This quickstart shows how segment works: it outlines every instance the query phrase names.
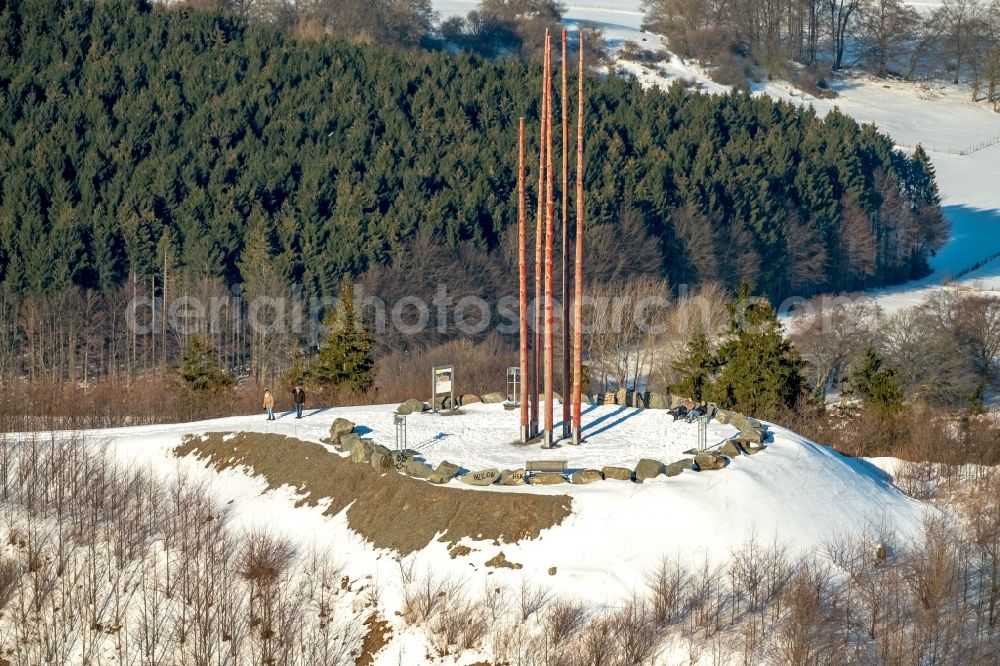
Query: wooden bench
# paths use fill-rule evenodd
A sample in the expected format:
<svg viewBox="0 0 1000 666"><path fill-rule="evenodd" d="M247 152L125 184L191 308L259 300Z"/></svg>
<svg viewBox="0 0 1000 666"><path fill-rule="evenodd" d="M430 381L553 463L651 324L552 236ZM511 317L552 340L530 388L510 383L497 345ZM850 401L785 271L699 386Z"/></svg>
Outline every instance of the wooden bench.
<svg viewBox="0 0 1000 666"><path fill-rule="evenodd" d="M526 462L525 468L526 472L556 472L561 473L566 471L568 463L566 460L530 460Z"/></svg>

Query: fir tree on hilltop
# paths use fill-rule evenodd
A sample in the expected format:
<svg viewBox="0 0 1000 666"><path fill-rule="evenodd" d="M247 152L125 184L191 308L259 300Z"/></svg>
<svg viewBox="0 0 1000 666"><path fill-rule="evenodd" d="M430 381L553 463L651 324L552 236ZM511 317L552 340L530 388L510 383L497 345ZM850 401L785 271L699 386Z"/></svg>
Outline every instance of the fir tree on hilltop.
<svg viewBox="0 0 1000 666"><path fill-rule="evenodd" d="M783 409L792 407L802 394L806 382L802 373L803 363L798 353L784 337L774 309L766 299L750 297L749 285L744 284L737 299L727 305L730 315L730 324L723 343L715 354L715 362L721 370L715 380L708 388L708 397L722 406L764 418L777 416Z"/></svg>
<svg viewBox="0 0 1000 666"><path fill-rule="evenodd" d="M679 381L672 386L672 392L698 400L702 399L716 369L716 360L710 348L708 339L704 330L699 326L687 341L684 356L675 363L673 367L679 376Z"/></svg>
<svg viewBox="0 0 1000 666"><path fill-rule="evenodd" d="M373 355L373 339L356 312L351 284L345 281L342 285L337 305L325 318L323 323L327 333L320 345L313 363L308 372L308 378L313 384L363 391L370 387L377 372Z"/></svg>

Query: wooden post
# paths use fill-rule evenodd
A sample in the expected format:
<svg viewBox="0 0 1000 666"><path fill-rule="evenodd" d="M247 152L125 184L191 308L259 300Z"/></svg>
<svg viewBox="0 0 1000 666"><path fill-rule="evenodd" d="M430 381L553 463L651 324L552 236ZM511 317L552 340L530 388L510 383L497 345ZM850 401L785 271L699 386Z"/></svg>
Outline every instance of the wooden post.
<svg viewBox="0 0 1000 666"><path fill-rule="evenodd" d="M562 51L561 72L562 94L562 114L561 118L562 130L562 222L561 265L562 274L561 289L562 311L561 327L562 333L562 425L562 438L568 438L571 432L570 423L571 368L570 353L570 322L568 224L568 130L568 92L567 73L568 65L567 42L567 31L562 29Z"/></svg>
<svg viewBox="0 0 1000 666"><path fill-rule="evenodd" d="M581 32L579 39L577 146L576 238L575 240L574 311L573 370L573 392L572 396L573 406L573 444L580 444L582 436L581 427L582 359L583 242L584 201L583 172L584 100L584 72L583 37Z"/></svg>
<svg viewBox="0 0 1000 666"><path fill-rule="evenodd" d="M545 58L546 132L546 193L545 238L545 307L544 374L545 407L543 447L550 448L553 442L553 382L554 378L553 369L554 362L553 353L554 334L553 336L553 220L554 216L552 134L551 37L547 33L546 38Z"/></svg>
<svg viewBox="0 0 1000 666"><path fill-rule="evenodd" d="M527 306L526 224L525 177L525 117L520 117L519 123L518 199L518 245L519 267L519 310L520 344L519 348L520 374L519 398L520 406L520 442L525 443L530 439L529 420L528 387L526 383L528 376L528 331Z"/></svg>
<svg viewBox="0 0 1000 666"><path fill-rule="evenodd" d="M539 168L536 219L535 248L535 293L532 324L532 337L534 341L531 350L530 382L530 439L539 434L539 409L538 404L540 392L540 357L543 339L542 322L543 278L544 199L545 177L546 124L545 120L547 104L545 93L544 70L543 65L542 98L540 117Z"/></svg>

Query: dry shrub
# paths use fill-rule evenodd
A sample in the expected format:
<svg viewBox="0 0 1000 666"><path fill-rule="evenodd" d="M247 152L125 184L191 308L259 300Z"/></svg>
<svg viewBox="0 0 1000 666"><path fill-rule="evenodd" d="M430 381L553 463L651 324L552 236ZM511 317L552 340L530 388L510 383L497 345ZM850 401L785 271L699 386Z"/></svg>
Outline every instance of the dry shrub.
<svg viewBox="0 0 1000 666"><path fill-rule="evenodd" d="M927 462L903 462L897 469L893 479L895 485L908 495L914 498L926 501L936 496L939 482L938 471L938 465Z"/></svg>
<svg viewBox="0 0 1000 666"><path fill-rule="evenodd" d="M490 625L483 605L480 600L469 600L459 589L452 589L447 595L436 620L431 627L435 646L440 656L455 654L478 647L484 638Z"/></svg>
<svg viewBox="0 0 1000 666"><path fill-rule="evenodd" d="M609 616L602 616L593 619L585 626L578 636L576 649L580 655L580 663L595 666L609 665L615 663L614 656L618 653L615 644L615 623L613 618Z"/></svg>
<svg viewBox="0 0 1000 666"><path fill-rule="evenodd" d="M336 583L338 567L317 553L303 566L284 542L263 532L236 533L221 505L206 487L179 473L168 482L121 463L78 438L18 437L4 439L6 482L0 512L14 560L0 559L0 642L5 642L3 656L16 655L13 664L76 663L81 655L102 655L119 663L279 663L294 666L316 663L347 666L360 643L360 622L334 598L344 593Z"/></svg>
<svg viewBox="0 0 1000 666"><path fill-rule="evenodd" d="M783 596L784 614L776 628L774 650L779 662L793 666L808 666L833 663L837 659L835 650L840 640L836 588L831 579L829 570L821 564L813 562L802 562L792 577Z"/></svg>
<svg viewBox="0 0 1000 666"><path fill-rule="evenodd" d="M295 551L291 544L280 539L268 532L261 530L252 530L243 538L243 549L239 556L239 573L248 581L260 587L272 585L284 574L295 559Z"/></svg>
<svg viewBox="0 0 1000 666"><path fill-rule="evenodd" d="M460 339L423 351L405 352L400 350L378 360L380 371L375 381L375 391L380 402L400 402L410 398L427 396L429 389L431 368L435 365L454 364L456 368L456 387L462 394L469 393L481 394L491 392L505 392L506 369L518 364L517 351L496 335L492 335L478 343L465 339Z"/></svg>
<svg viewBox="0 0 1000 666"><path fill-rule="evenodd" d="M732 87L737 90L749 92L752 66L748 60L727 52L718 57L714 67L710 70L709 75L714 82Z"/></svg>
<svg viewBox="0 0 1000 666"><path fill-rule="evenodd" d="M548 605L551 600L551 591L544 587L531 583L526 577L521 580L519 600L519 608L522 621L526 622L531 615L539 613Z"/></svg>
<svg viewBox="0 0 1000 666"><path fill-rule="evenodd" d="M452 599L459 598L460 582L451 580L443 576L437 576L428 568L419 574L414 571L414 563L412 559L399 562L403 591L404 609L403 614L407 621L414 624L427 623L434 619L437 614L449 605Z"/></svg>
<svg viewBox="0 0 1000 666"><path fill-rule="evenodd" d="M623 663L628 664L638 664L645 663L651 659L654 654L660 638L648 604L641 598L633 597L626 604L611 615L611 621L617 649Z"/></svg>
<svg viewBox="0 0 1000 666"><path fill-rule="evenodd" d="M797 74L795 78L795 85L804 92L819 98L827 99L837 97L836 92L829 88L828 81L831 75L830 70L828 66L815 66L802 69Z"/></svg>
<svg viewBox="0 0 1000 666"><path fill-rule="evenodd" d="M660 627L677 622L682 619L685 603L685 594L690 581L690 576L678 555L671 558L663 558L657 568L646 577L646 584L651 597L653 619Z"/></svg>
<svg viewBox="0 0 1000 666"><path fill-rule="evenodd" d="M725 578L722 567L712 564L706 556L701 565L691 576L692 582L688 599L688 607L689 617L694 629L703 631L709 638L721 629L722 617L728 601L728 591L725 584Z"/></svg>
<svg viewBox="0 0 1000 666"><path fill-rule="evenodd" d="M127 382L123 379L105 379L84 385L40 379L31 382L13 381L0 387L0 431L20 432L121 427L159 423L171 423L194 419L213 418L240 413L260 412L263 387L247 384L225 393L192 401L184 399L169 379L153 377ZM278 392L279 406L291 404L291 399Z"/></svg>
<svg viewBox="0 0 1000 666"><path fill-rule="evenodd" d="M492 581L487 581L484 587L483 600L483 604L489 615L491 622L495 624L506 614L510 606L509 594L507 588L502 585L494 587Z"/></svg>
<svg viewBox="0 0 1000 666"><path fill-rule="evenodd" d="M16 589L21 580L22 570L16 561L5 557L0 557L0 614L2 614L7 605L11 600Z"/></svg>
<svg viewBox="0 0 1000 666"><path fill-rule="evenodd" d="M580 601L560 600L551 607L545 617L545 622L549 644L556 646L562 645L569 639L585 624L586 612L584 605Z"/></svg>

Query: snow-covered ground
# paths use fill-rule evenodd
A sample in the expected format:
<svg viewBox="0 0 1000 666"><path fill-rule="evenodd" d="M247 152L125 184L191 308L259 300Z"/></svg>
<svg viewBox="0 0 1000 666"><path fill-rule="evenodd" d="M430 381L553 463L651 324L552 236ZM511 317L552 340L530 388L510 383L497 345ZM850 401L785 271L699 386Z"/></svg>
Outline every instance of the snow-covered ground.
<svg viewBox="0 0 1000 666"><path fill-rule="evenodd" d="M519 492L571 496L572 516L534 540L507 545L465 540L472 553L452 559L445 544L435 541L414 557L418 566L475 579L490 576L518 586L523 578L562 590L595 604L614 604L643 586L643 577L665 556L678 556L692 564L723 561L753 533L763 542L779 541L798 554L818 552L834 534L871 533L875 524L889 524L905 543L914 535L927 506L902 494L881 471L863 460L849 459L777 426L768 426L773 438L765 452L734 458L726 469L710 472L685 471L672 479L661 476L642 485L617 480L578 485L471 488L455 480L449 485L473 492ZM301 421L286 415L272 423L257 415L184 424L90 431L84 436L135 465L169 475L183 471L207 482L230 509L237 526L265 525L282 532L305 549L316 543L333 547L353 576L373 575L387 587L389 615L400 601L391 601L399 573L391 553L376 550L348 528L345 513L327 518L320 507L296 506L296 492L286 487L269 492L264 481L236 468L217 473L191 457L179 461L171 453L187 434L237 431L279 433L319 443L336 417L351 418L366 437L394 446L393 405L310 410ZM504 410L502 405L470 405L458 416L422 414L408 416L408 444L434 463L447 458L468 468L523 466L528 459L566 458L572 468L617 464L633 466L643 456L671 462L696 445L696 425L673 421L665 412L609 406L590 407L582 420L588 441L578 447L567 444L548 451L512 443L518 430L518 412ZM519 571L487 569L483 563L502 550L509 560L525 566ZM732 427L713 423L709 430L710 444L734 433ZM555 580L548 573L549 567L558 567Z"/></svg>

